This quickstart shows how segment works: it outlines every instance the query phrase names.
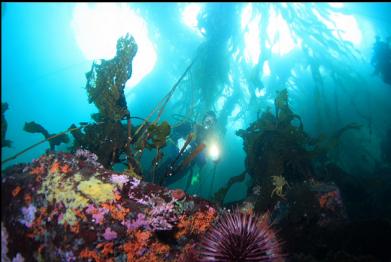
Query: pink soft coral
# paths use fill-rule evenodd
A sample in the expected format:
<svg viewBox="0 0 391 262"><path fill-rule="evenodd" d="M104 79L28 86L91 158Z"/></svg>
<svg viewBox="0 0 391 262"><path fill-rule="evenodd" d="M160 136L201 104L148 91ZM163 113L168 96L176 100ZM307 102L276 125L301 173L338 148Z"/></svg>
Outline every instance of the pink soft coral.
<svg viewBox="0 0 391 262"><path fill-rule="evenodd" d="M154 230L171 230L173 226L173 224L177 224L178 218L174 211L174 206L173 202L168 202L170 203L155 201L152 206L152 209L150 213L151 217L149 221L151 226Z"/></svg>
<svg viewBox="0 0 391 262"><path fill-rule="evenodd" d="M122 186L128 182L129 182L129 178L125 175L121 175L113 174L110 179L111 182L115 184L118 184L122 189Z"/></svg>
<svg viewBox="0 0 391 262"><path fill-rule="evenodd" d="M103 235L104 239L109 241L110 240L116 239L118 235L117 234L114 230L113 232L109 226L108 229L107 227Z"/></svg>
<svg viewBox="0 0 391 262"><path fill-rule="evenodd" d="M141 181L141 180L138 179L133 177L132 180L131 182L130 180L131 187L129 188L133 189L139 186L139 185Z"/></svg>
<svg viewBox="0 0 391 262"><path fill-rule="evenodd" d="M122 222L122 225L126 226L128 230L135 230L141 227L143 227L148 230L151 230L150 223L146 218L145 214L139 213L136 220L132 220L132 222L131 222L128 220Z"/></svg>
<svg viewBox="0 0 391 262"><path fill-rule="evenodd" d="M88 214L91 214L93 218L94 219L96 224L100 224L103 223L104 217L105 214L109 212L110 211L106 208L96 208L94 205L90 204L86 210L87 215Z"/></svg>

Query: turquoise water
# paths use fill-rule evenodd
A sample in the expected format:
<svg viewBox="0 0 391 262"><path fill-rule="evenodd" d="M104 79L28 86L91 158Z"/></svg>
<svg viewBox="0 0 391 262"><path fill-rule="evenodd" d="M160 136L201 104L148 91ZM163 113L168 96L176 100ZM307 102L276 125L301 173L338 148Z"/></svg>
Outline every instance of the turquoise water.
<svg viewBox="0 0 391 262"><path fill-rule="evenodd" d="M130 115L145 118L169 91L195 57L201 57L202 61L194 66L177 88L161 117L173 126L178 122L174 114L186 115L191 111L190 118L199 124L205 112L212 110L216 113L220 131L221 158L216 167L214 187L211 191L214 163L209 158L200 173L200 181L189 188L190 193L209 197L232 177L240 174L245 168L246 155L243 149L243 140L234 133L240 129L246 129L260 115L269 108L274 112L274 101L277 91L287 88L291 110L301 116L305 130L310 136L330 135L350 122L362 125L361 130L342 137L337 152L332 152L332 159L348 172L371 174L380 166L387 166L381 146L391 125L391 86L383 81L381 75L375 75L371 62L376 35L383 40L390 36L390 21L391 3L346 3L341 7L333 7L326 4L250 4L243 3L219 4L137 3L100 7L95 4L86 5L58 3L2 3L2 102L8 102L9 108L5 115L8 125L6 138L12 141L12 148L2 147L2 161L44 138L40 135L23 132L25 122L35 121L43 126L52 134L62 132L75 123L92 121L91 114L98 112L97 108L88 102L85 73L89 71L94 59L110 59L114 56L116 40L127 32L133 34L139 49L133 62L133 74L124 91ZM44 143L3 165L3 168L16 163L28 162L44 153L50 144ZM245 181L232 187L226 202L243 199L251 179L247 175ZM146 152L142 161L143 171L148 172L154 152ZM184 178L169 186L185 188L186 182ZM67 151L72 142L55 147L59 151ZM335 23L336 28L329 28L330 23Z"/></svg>

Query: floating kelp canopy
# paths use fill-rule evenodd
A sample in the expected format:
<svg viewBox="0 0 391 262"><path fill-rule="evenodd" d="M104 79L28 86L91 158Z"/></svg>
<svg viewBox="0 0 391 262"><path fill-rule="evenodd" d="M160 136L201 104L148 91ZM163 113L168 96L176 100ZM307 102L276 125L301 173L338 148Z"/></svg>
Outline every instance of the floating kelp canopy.
<svg viewBox="0 0 391 262"><path fill-rule="evenodd" d="M337 27L332 17L336 15L348 15L346 10L332 7L328 4L308 3L253 3L246 5L235 3L213 3L204 6L198 15L198 28L204 35L202 42L197 51L198 61L186 77L173 109L178 113L185 115L193 114L191 118L196 119L201 115L211 109L218 111L220 126L225 129L228 121L244 120L247 124L259 109L269 105L266 100L274 98L275 92L286 88L296 94L310 93L313 97L318 130L327 127L326 118L332 113L336 121L340 118L339 105L343 99L349 100L357 114L370 126L371 117L369 112L365 112L358 106L348 86L352 86L362 91L367 83L354 65L362 60L362 54L352 42L344 39L343 31ZM258 47L258 55L249 56L248 44ZM335 93L332 102L326 93ZM335 108L330 108L331 102ZM332 85L328 86L331 78Z"/></svg>

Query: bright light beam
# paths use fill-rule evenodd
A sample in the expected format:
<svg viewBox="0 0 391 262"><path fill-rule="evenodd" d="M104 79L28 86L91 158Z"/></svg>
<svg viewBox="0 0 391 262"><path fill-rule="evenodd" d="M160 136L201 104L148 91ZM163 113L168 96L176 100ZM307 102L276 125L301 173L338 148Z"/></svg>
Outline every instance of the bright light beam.
<svg viewBox="0 0 391 262"><path fill-rule="evenodd" d="M202 32L200 31L203 31L198 28L198 16L202 8L200 4L196 3L190 3L192 4L187 4L182 13L182 19L183 23L189 27L192 31L197 33L197 35L202 36Z"/></svg>
<svg viewBox="0 0 391 262"><path fill-rule="evenodd" d="M330 16L331 19L334 20L337 29L341 30L341 35L342 39L352 42L353 44L357 46L361 43L362 39L362 34L359 28L357 21L355 17L351 15L347 15L338 13L332 13ZM338 36L337 32L333 32L334 36L338 37Z"/></svg>
<svg viewBox="0 0 391 262"><path fill-rule="evenodd" d="M269 40L269 44L272 48L272 52L281 56L285 55L294 49L295 45L288 25L286 21L281 14L277 14L272 6L270 9L270 18L267 30ZM273 41L276 40L276 42Z"/></svg>
<svg viewBox="0 0 391 262"><path fill-rule="evenodd" d="M252 66L258 63L258 59L261 51L260 48L259 29L259 25L261 17L259 14L252 18L252 5L250 2L244 9L242 13L241 22L241 26L244 31L245 50L244 50L246 62L251 62Z"/></svg>
<svg viewBox="0 0 391 262"><path fill-rule="evenodd" d="M74 30L76 36L76 40L85 57L90 60L99 59L110 59L114 57L116 53L116 43L119 38L129 33L134 37L138 46L138 51L133 61L133 70L131 79L126 83L126 87L131 88L138 84L146 75L152 71L156 62L157 56L152 43L148 36L148 30L146 22L133 10L127 4L121 3L99 3L95 4L79 3L75 7L71 24Z"/></svg>
<svg viewBox="0 0 391 262"><path fill-rule="evenodd" d="M220 150L216 143L212 143L209 148L208 152L209 156L212 160L212 161L217 162L220 158Z"/></svg>

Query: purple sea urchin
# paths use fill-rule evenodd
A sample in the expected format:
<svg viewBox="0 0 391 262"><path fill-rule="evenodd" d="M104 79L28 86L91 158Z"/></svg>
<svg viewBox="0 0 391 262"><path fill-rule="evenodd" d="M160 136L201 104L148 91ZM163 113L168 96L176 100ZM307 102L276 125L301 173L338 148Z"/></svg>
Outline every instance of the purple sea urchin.
<svg viewBox="0 0 391 262"><path fill-rule="evenodd" d="M279 243L273 231L269 226L267 216L261 218L256 215L243 213L239 210L236 210L231 213L224 214L218 221L206 234L201 242L199 256L201 261L277 261L281 261L282 257Z"/></svg>

